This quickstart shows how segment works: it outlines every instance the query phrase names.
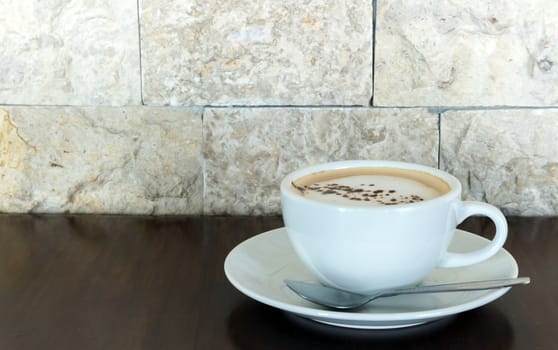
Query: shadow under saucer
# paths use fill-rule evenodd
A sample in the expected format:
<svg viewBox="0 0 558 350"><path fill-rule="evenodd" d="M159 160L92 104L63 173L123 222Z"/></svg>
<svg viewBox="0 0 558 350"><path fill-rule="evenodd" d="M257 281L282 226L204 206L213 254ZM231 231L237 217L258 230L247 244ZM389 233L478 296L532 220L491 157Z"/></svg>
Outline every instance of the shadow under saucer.
<svg viewBox="0 0 558 350"><path fill-rule="evenodd" d="M372 345L376 349L431 349L435 348L468 349L482 339L485 346L480 349L508 348L513 342L513 333L509 322L496 307L488 306L417 326L396 329L376 330L364 330L338 327L319 323L262 304L246 301L233 310L228 319L228 335L238 348L245 349L320 349L370 348ZM474 348L479 349L478 345Z"/></svg>

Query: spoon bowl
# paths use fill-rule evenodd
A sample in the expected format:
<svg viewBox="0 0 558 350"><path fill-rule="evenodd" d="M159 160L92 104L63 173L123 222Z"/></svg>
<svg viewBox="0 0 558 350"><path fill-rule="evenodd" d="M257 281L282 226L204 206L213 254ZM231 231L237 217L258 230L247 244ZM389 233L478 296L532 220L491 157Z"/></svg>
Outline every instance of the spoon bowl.
<svg viewBox="0 0 558 350"><path fill-rule="evenodd" d="M492 289L528 284L530 283L530 277L522 277L518 278L479 281L433 285L425 285L408 288L381 290L369 295L358 294L319 284L292 280L284 280L285 284L298 295L307 300L316 304L335 309L354 309L365 305L378 298L406 294L415 294L483 290Z"/></svg>

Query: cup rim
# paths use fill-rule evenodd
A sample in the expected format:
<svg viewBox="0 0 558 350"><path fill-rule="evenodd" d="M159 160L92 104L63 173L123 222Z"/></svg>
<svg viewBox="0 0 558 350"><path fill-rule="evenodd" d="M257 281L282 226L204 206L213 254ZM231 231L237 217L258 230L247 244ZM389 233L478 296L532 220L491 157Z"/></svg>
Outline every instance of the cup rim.
<svg viewBox="0 0 558 350"><path fill-rule="evenodd" d="M280 185L280 190L281 196L285 196L290 199L314 204L319 206L340 208L344 210L388 210L392 211L401 208L419 207L428 205L433 202L447 200L445 199L460 196L462 190L462 186L459 180L454 176L442 170L417 163L413 163L400 161L380 160L344 160L317 164L302 168L294 171L285 176ZM347 205L328 203L306 198L297 194L291 190L291 182L296 179L306 175L325 170L330 170L343 169L352 167L389 167L422 171L440 178L446 182L450 187L450 191L445 194L427 201L411 203L399 204L395 206L363 206Z"/></svg>

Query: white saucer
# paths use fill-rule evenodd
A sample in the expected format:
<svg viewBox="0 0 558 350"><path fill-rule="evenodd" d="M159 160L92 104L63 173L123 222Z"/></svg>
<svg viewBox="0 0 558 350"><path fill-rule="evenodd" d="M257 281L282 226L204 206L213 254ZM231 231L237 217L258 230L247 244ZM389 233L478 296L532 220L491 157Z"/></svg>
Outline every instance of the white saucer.
<svg viewBox="0 0 558 350"><path fill-rule="evenodd" d="M476 308L491 302L505 294L509 288L495 290L395 296L380 299L354 312L340 311L333 311L316 305L300 298L284 285L283 279L294 279L310 281L317 281L315 277L304 267L296 255L288 239L284 227L257 235L241 243L228 254L224 266L226 276L237 289L249 297L263 303L312 320L341 327L368 329L381 329L405 327L421 324ZM445 283L488 279L513 278L518 276L518 267L514 258L502 248L497 254L488 260L477 264L458 268L436 269L425 279L424 284ZM450 251L463 252L474 250L487 244L488 240L477 235L457 229Z"/></svg>

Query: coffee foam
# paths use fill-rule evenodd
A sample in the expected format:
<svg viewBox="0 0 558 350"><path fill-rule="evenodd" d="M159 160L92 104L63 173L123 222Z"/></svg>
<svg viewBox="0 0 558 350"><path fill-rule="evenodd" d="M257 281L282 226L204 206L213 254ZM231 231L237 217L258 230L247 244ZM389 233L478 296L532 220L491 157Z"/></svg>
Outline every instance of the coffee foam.
<svg viewBox="0 0 558 350"><path fill-rule="evenodd" d="M356 169L334 170L308 175L293 182L293 187L301 194L307 198L327 203L342 205L371 206L379 206L405 204L419 202L435 198L450 191L449 185L444 181L434 176L424 172L394 168L354 168Z"/></svg>

